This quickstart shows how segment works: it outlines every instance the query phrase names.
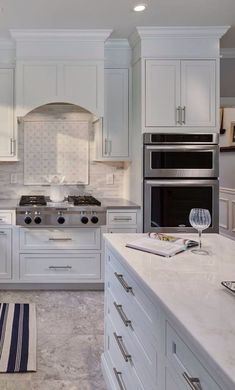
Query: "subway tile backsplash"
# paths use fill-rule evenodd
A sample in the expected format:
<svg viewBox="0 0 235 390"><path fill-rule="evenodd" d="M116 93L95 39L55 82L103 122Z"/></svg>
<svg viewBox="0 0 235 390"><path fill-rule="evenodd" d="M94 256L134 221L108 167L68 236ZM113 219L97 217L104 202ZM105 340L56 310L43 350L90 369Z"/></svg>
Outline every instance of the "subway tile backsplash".
<svg viewBox="0 0 235 390"><path fill-rule="evenodd" d="M64 195L83 193L83 192L90 193L99 198L106 197L110 198L121 197L123 196L124 175L124 162L98 162L94 161L95 149L94 136L93 129L89 129L89 185L64 185ZM13 199L18 198L23 194L41 194L50 195L50 187L46 185L24 185L24 130L23 121L20 121L18 130L19 142L19 162L0 162L0 199ZM62 116L64 121L68 117L71 121L71 117L78 119L80 114L74 106L66 105L48 105L36 110L32 113L26 116L28 120L38 120L43 121L43 117L47 122L50 117L52 121L58 119L58 115ZM114 177L114 184L106 184L106 176L113 173ZM11 183L14 178L12 175L17 174L17 183Z"/></svg>

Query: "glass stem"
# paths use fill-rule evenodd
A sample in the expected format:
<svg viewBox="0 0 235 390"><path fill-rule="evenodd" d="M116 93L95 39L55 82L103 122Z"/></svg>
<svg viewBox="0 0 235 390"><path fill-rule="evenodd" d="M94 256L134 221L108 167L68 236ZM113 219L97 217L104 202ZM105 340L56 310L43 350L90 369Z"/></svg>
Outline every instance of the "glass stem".
<svg viewBox="0 0 235 390"><path fill-rule="evenodd" d="M202 230L200 230L198 231L199 235L199 247L201 250L202 244L201 236L202 234Z"/></svg>

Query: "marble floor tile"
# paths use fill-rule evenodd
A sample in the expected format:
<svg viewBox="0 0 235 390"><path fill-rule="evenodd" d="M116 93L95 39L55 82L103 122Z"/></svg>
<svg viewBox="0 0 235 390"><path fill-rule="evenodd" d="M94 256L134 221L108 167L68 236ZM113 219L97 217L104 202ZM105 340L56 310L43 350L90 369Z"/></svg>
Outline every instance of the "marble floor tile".
<svg viewBox="0 0 235 390"><path fill-rule="evenodd" d="M106 390L101 371L100 361L103 348L103 293L90 291L11 291L0 291L0 302L35 302L37 313L37 373L13 374L0 374L0 390Z"/></svg>

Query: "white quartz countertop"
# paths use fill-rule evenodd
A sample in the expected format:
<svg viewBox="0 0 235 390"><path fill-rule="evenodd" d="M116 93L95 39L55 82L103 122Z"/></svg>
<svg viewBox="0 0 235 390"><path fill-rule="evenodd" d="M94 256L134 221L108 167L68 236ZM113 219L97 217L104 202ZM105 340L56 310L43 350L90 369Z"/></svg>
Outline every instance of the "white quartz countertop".
<svg viewBox="0 0 235 390"><path fill-rule="evenodd" d="M205 256L196 255L188 251L177 255L171 258L166 258L124 247L127 243L139 238L142 234L105 234L106 242L121 256L123 261L141 280L153 297L157 297L162 304L192 337L194 343L205 354L205 358L210 357L215 367L231 389L235 389L235 295L226 290L220 283L224 280L235 280L235 242L218 234L203 234L203 246L209 250L209 255ZM184 234L184 237L197 238L197 234Z"/></svg>
<svg viewBox="0 0 235 390"><path fill-rule="evenodd" d="M12 210L16 209L17 206L19 202L19 200L15 199L0 199L0 210Z"/></svg>

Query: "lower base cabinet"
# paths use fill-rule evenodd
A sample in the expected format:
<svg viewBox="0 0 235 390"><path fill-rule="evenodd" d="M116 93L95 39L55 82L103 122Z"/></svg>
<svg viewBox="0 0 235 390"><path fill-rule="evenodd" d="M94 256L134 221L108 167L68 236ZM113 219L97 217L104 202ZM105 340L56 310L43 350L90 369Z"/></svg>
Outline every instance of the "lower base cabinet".
<svg viewBox="0 0 235 390"><path fill-rule="evenodd" d="M1 228L0 226L0 279L11 279L12 273L12 230L9 228Z"/></svg>
<svg viewBox="0 0 235 390"><path fill-rule="evenodd" d="M102 366L108 390L228 390L223 385L219 385L215 379L216 373L211 372L200 360L192 347L185 343L180 327L173 322L165 312L163 307L146 294L146 289L141 288L141 280L125 266L124 261L112 252L111 246L106 246L105 263L105 346L102 358Z"/></svg>

